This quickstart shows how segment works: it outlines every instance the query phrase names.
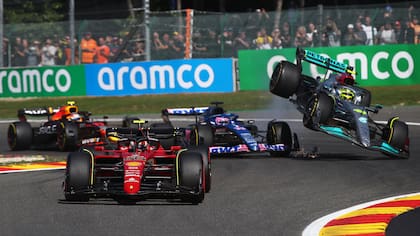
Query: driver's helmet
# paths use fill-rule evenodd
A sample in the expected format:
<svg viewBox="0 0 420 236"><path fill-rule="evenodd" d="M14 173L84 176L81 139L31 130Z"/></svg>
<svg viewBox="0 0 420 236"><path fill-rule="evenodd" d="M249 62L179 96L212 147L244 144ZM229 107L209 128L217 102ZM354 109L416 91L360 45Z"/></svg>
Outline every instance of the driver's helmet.
<svg viewBox="0 0 420 236"><path fill-rule="evenodd" d="M67 120L72 121L78 122L82 122L83 120L82 116L80 114L76 113L72 113L67 116Z"/></svg>
<svg viewBox="0 0 420 236"><path fill-rule="evenodd" d="M138 143L137 148L140 150L146 150L149 145L148 141L144 140L139 142Z"/></svg>
<svg viewBox="0 0 420 236"><path fill-rule="evenodd" d="M354 91L351 90L351 89L343 87L344 88L339 88L338 90L340 99L348 101L354 101L355 95Z"/></svg>
<svg viewBox="0 0 420 236"><path fill-rule="evenodd" d="M351 74L347 73L343 73L339 75L336 78L336 79L338 83L338 84L343 85L350 85L350 86L354 85L355 81L354 77Z"/></svg>

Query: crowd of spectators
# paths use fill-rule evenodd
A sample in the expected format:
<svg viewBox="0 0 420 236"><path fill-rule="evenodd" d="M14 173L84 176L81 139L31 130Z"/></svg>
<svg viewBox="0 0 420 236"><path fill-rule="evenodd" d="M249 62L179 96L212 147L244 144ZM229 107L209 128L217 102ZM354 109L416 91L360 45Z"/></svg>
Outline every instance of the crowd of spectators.
<svg viewBox="0 0 420 236"><path fill-rule="evenodd" d="M239 50L250 49L260 50L296 47L327 47L361 45L406 44L420 44L420 24L414 8L411 4L406 15L395 17L391 6L386 6L382 15L376 16L374 23L370 15L360 13L360 15L354 14L353 19L342 19L338 22L334 17L327 16L322 25L309 20L306 24L291 23L287 21L283 21L276 25L264 9L257 9L255 14L251 14L243 25L233 13L231 24L226 27L220 32L210 27L193 31L191 52L193 58L236 57ZM62 38L55 36L46 38L41 41L17 37L11 42L7 39L3 39L3 58L4 66L71 65L70 36ZM100 63L127 61L141 61L145 59L145 45L140 34L134 36L130 38L107 35L94 37L91 32L85 32L79 43L77 39L74 39L75 51L75 64ZM189 57L185 53L186 44L184 34L176 31L156 31L152 32L151 47L151 59L156 60L182 58Z"/></svg>

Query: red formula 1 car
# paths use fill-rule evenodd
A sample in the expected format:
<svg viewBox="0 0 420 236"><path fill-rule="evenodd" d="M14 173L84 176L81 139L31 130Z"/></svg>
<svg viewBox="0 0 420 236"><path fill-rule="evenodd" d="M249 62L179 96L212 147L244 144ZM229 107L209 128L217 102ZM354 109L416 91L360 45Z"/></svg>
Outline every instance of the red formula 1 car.
<svg viewBox="0 0 420 236"><path fill-rule="evenodd" d="M18 117L19 121L14 122L9 125L7 136L8 144L11 150L23 150L31 148L42 149L57 148L62 151L72 151L84 144L102 141L105 137L107 121L91 121L89 112L79 110L78 106L73 101L69 101L67 104L55 109L51 107L34 108L30 109L25 108L18 110ZM47 121L42 123L37 127L32 127L27 120L27 116L47 117Z"/></svg>
<svg viewBox="0 0 420 236"><path fill-rule="evenodd" d="M204 170L209 168L209 155L201 152L184 149L180 146L172 146L168 149L164 149L158 139L152 138L147 134L148 129L122 128L108 128L107 132L110 143L106 144L90 146L68 155L66 173L64 184L64 194L67 201L87 201L91 198L111 198L122 204L134 204L138 201L149 199L178 199L182 201L197 204L203 201L205 192L209 191L210 180Z"/></svg>

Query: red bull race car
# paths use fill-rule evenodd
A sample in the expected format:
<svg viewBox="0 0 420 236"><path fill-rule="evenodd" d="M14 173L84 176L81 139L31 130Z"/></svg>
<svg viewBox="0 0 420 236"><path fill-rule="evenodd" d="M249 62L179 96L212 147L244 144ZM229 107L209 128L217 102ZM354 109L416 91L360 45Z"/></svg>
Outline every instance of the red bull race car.
<svg viewBox="0 0 420 236"><path fill-rule="evenodd" d="M296 64L286 61L282 61L276 65L270 81L270 92L278 96L289 99L303 115L303 125L312 130L322 132L347 141L366 149L378 151L392 157L409 158L409 132L407 124L396 117L390 118L386 124L376 122L370 117L370 113L378 113L382 106L378 105L371 106L371 92L356 85L354 77L356 73L352 67L345 64L311 51L298 48L296 52ZM302 60L334 72L323 78L315 78L302 74Z"/></svg>
<svg viewBox="0 0 420 236"><path fill-rule="evenodd" d="M210 191L210 175L206 175L206 169L209 169L209 154L197 151L185 149L181 146L172 146L164 149L159 140L148 136L149 128L143 126L138 129L134 128L107 128L108 143L90 145L68 155L64 188L65 199L69 201L88 201L94 198L111 198L122 204L134 204L139 201L150 199L169 199L196 204L201 203L204 199L205 193ZM144 124L144 121L133 121L140 123Z"/></svg>
<svg viewBox="0 0 420 236"><path fill-rule="evenodd" d="M39 149L46 149L57 148L62 151L69 151L74 150L84 144L97 142L101 142L105 137L105 132L107 123L104 116L104 121L91 121L89 112L79 110L78 106L73 101L69 101L66 105L61 106L58 108L46 107L26 109L26 108L18 110L18 117L19 121L14 122L9 125L7 133L7 138L8 144L11 150L23 150L32 148ZM39 127L32 127L26 116L46 117L48 121L40 123Z"/></svg>

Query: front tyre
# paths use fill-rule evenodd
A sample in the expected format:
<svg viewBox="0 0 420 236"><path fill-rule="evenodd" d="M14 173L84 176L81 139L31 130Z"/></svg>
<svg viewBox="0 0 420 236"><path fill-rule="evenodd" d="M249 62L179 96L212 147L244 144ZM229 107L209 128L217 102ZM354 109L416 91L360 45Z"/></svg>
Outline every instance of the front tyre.
<svg viewBox="0 0 420 236"><path fill-rule="evenodd" d="M271 76L270 83L270 92L274 94L284 98L288 98L296 92L301 81L301 73L296 65L287 61L282 61L277 64Z"/></svg>
<svg viewBox="0 0 420 236"><path fill-rule="evenodd" d="M178 154L177 161L177 183L180 188L185 188L190 191L191 195L182 200L196 204L201 203L204 199L203 176L203 164L201 155L197 152L183 151Z"/></svg>
<svg viewBox="0 0 420 236"><path fill-rule="evenodd" d="M71 151L75 150L78 146L78 140L79 128L77 124L76 123L68 122L61 122L57 131L57 145L59 150L62 151Z"/></svg>
<svg viewBox="0 0 420 236"><path fill-rule="evenodd" d="M292 133L290 127L286 122L280 121L271 121L268 123L267 132L267 144L271 145L278 144L284 144L285 149L282 151L270 151L270 155L273 156L282 156L286 157L290 154L293 142Z"/></svg>
<svg viewBox="0 0 420 236"><path fill-rule="evenodd" d="M211 126L207 124L203 125L199 124L195 126L194 125L192 131L191 129L190 140L190 145L198 147L198 146L207 147L205 148L212 146L214 142L214 135L213 130Z"/></svg>
<svg viewBox="0 0 420 236"><path fill-rule="evenodd" d="M89 201L89 196L84 192L88 191L90 186L93 185L93 154L85 151L77 152L69 153L67 158L66 171L65 186L64 184L65 191L64 195L66 200L71 201Z"/></svg>

